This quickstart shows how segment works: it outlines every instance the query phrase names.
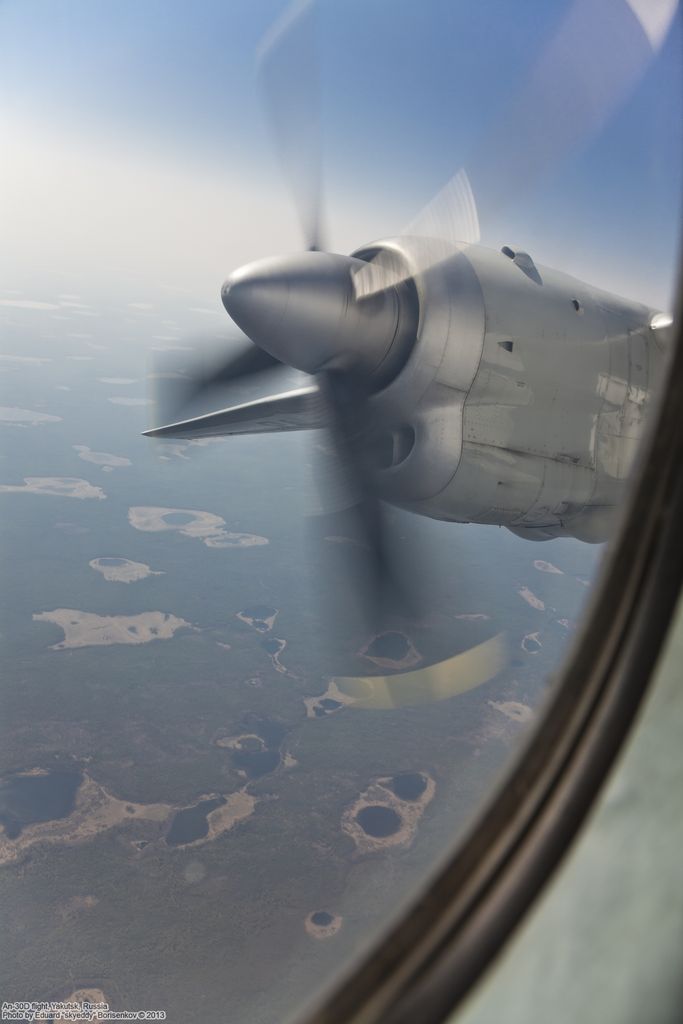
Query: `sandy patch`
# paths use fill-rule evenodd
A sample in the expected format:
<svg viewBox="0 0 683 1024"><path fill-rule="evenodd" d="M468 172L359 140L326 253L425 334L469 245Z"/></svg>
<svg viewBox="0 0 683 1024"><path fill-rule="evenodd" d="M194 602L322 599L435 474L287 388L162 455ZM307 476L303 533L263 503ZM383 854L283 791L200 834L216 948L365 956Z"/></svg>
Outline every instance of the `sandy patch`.
<svg viewBox="0 0 683 1024"><path fill-rule="evenodd" d="M226 521L221 517L212 513L197 510L157 507L138 506L129 508L128 517L130 524L135 528L144 532L177 531L186 536L199 539L207 546L213 548L221 548L244 547L268 544L268 539L256 535L230 532L224 529ZM167 521L170 516L189 517L186 522L175 523Z"/></svg>
<svg viewBox="0 0 683 1024"><path fill-rule="evenodd" d="M278 673L290 676L293 674L281 663L280 658L287 646L287 642L283 639L274 637L264 642L264 647L270 658L272 666ZM269 646L265 646L266 642Z"/></svg>
<svg viewBox="0 0 683 1024"><path fill-rule="evenodd" d="M243 789L232 793L225 798L226 802L222 805L210 812L207 816L209 831L207 836L197 842L206 842L231 829L239 822L251 816L257 803L256 798Z"/></svg>
<svg viewBox="0 0 683 1024"><path fill-rule="evenodd" d="M570 630L574 628L572 622L566 618L562 618L555 621L566 630Z"/></svg>
<svg viewBox="0 0 683 1024"><path fill-rule="evenodd" d="M410 640L405 634L393 630L373 636L357 653L379 667L393 669L410 669L422 660L422 656L416 649ZM406 649L405 655L399 659L395 659L388 656L369 653L374 643L388 636L400 638L405 641Z"/></svg>
<svg viewBox="0 0 683 1024"><path fill-rule="evenodd" d="M102 574L106 580L128 584L153 575L164 575L163 571L154 571L146 564L123 558L116 559L116 564L106 564L112 560L105 556L93 559L88 563L90 567Z"/></svg>
<svg viewBox="0 0 683 1024"><path fill-rule="evenodd" d="M398 846L406 847L412 843L421 817L426 807L434 797L436 786L434 780L425 772L421 772L426 781L425 790L417 800L400 800L390 788L391 777L379 778L368 787L353 804L343 812L341 824L342 830L354 841L358 855L372 853ZM399 828L390 835L381 837L368 835L357 820L358 813L368 807L383 807L395 812L400 820Z"/></svg>
<svg viewBox="0 0 683 1024"><path fill-rule="evenodd" d="M545 606L544 602L534 595L530 589L526 587L517 588L517 592L528 604L536 609L541 611L545 610Z"/></svg>
<svg viewBox="0 0 683 1024"><path fill-rule="evenodd" d="M353 705L356 701L356 697L343 693L338 687L335 680L331 680L325 692L321 695L303 699L307 717L312 718L322 717L335 711L339 710L346 705ZM328 701L332 701L339 706L325 705Z"/></svg>
<svg viewBox="0 0 683 1024"><path fill-rule="evenodd" d="M554 566L553 564L543 560L535 560L533 563L534 567L539 571L552 574L564 574L562 570Z"/></svg>
<svg viewBox="0 0 683 1024"><path fill-rule="evenodd" d="M216 746L225 748L238 750L249 749L256 749L257 745L259 750L266 750L265 744L261 737L255 734L243 734L235 736L220 737L214 741Z"/></svg>
<svg viewBox="0 0 683 1024"><path fill-rule="evenodd" d="M514 701L506 701L500 702L489 700L488 705L508 718L516 722L525 723L530 721L534 718L534 713L532 708L522 703Z"/></svg>
<svg viewBox="0 0 683 1024"><path fill-rule="evenodd" d="M542 647L542 645L539 632L533 632L524 636L521 642L521 647L526 653L533 654L538 654Z"/></svg>
<svg viewBox="0 0 683 1024"><path fill-rule="evenodd" d="M249 616L246 611L236 612L236 617L241 621L247 624L253 628L258 632L270 632L272 629L279 613L279 609L273 609L271 615L260 618L257 616Z"/></svg>
<svg viewBox="0 0 683 1024"><path fill-rule="evenodd" d="M62 477L25 477L23 485L0 484L0 492L11 493L26 493L82 499L105 499L108 495L99 487L91 484L87 481L80 478Z"/></svg>
<svg viewBox="0 0 683 1024"><path fill-rule="evenodd" d="M304 926L307 933L316 940L323 940L331 937L337 933L341 927L343 918L341 916L319 911L314 911L309 914L305 920ZM314 919L321 916L324 913L326 922L325 924L316 924Z"/></svg>
<svg viewBox="0 0 683 1024"><path fill-rule="evenodd" d="M10 840L0 833L0 865L16 861L35 844L59 844L69 845L89 840L101 832L137 821L168 823L177 812L186 808L163 803L141 804L115 798L85 773L78 792L74 809L67 818L24 826L19 837ZM208 834L193 843L182 844L182 848L201 844L216 838L252 814L259 800L242 789L223 797L226 802L207 815ZM63 906L60 912L69 914L91 909L98 902L94 896L77 896ZM133 843L139 850L159 845L163 840L152 843L148 841ZM198 798L202 800L214 798L217 794Z"/></svg>
<svg viewBox="0 0 683 1024"><path fill-rule="evenodd" d="M15 407L0 407L0 422L25 426L32 426L43 425L50 423L61 422L61 417Z"/></svg>
<svg viewBox="0 0 683 1024"><path fill-rule="evenodd" d="M453 617L458 620L471 621L478 621L476 620L486 621L490 620L490 616L486 614L482 613L469 613L465 614L458 614Z"/></svg>
<svg viewBox="0 0 683 1024"><path fill-rule="evenodd" d="M102 616L73 609L61 608L33 615L33 620L53 623L64 631L64 640L50 647L54 650L90 646L120 644L140 644L162 639L170 639L180 628L197 629L184 619L159 611L147 612L132 616Z"/></svg>
<svg viewBox="0 0 683 1024"><path fill-rule="evenodd" d="M82 445L72 445L73 449L78 453L79 457L85 461L93 463L107 469L112 469L132 465L131 460L125 457L118 456L108 453L92 451L88 446Z"/></svg>
<svg viewBox="0 0 683 1024"><path fill-rule="evenodd" d="M37 843L62 843L68 845L87 840L102 832L133 820L165 821L176 808L168 804L137 804L111 796L106 790L86 774L79 789L74 809L66 818L24 826L20 835L11 840L0 834L0 864L16 861L24 852Z"/></svg>
<svg viewBox="0 0 683 1024"><path fill-rule="evenodd" d="M247 792L245 787L224 797L221 793L205 794L199 797L195 803L220 798L224 801L220 806L209 812L206 818L208 831L206 835L190 842L174 844L174 848L183 849L200 846L216 838L220 835L230 830L239 822L251 816L259 800ZM177 812L188 808L176 808Z"/></svg>

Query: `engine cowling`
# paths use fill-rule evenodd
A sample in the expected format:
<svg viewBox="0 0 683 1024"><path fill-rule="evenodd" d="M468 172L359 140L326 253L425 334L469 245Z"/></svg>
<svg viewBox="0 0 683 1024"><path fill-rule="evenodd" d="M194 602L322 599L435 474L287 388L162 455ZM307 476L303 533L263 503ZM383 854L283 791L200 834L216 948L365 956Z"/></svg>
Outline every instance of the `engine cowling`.
<svg viewBox="0 0 683 1024"><path fill-rule="evenodd" d="M431 518L503 525L534 540L567 535L591 541L606 540L643 432L653 386L661 374L663 354L651 325L658 311L591 287L569 276L534 264L529 256L506 247L501 253L478 246L443 246L439 259L425 259L425 249L435 251L432 240L404 238L379 241L352 254L399 280L411 280L419 311L415 340L407 360L391 382L370 398L378 457L375 472L381 498Z"/></svg>

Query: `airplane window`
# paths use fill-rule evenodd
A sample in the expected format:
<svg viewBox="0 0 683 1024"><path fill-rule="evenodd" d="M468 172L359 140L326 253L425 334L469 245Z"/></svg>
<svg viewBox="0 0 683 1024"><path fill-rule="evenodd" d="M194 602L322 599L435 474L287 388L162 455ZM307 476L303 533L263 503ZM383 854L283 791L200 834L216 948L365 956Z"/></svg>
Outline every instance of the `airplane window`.
<svg viewBox="0 0 683 1024"><path fill-rule="evenodd" d="M465 836L539 726L569 654L594 614L595 584L618 531L671 360L681 201L681 17L677 1L487 3L285 0L64 4L10 0L0 7L3 247L0 280L0 551L3 559L0 808L0 893L6 918L0 972L6 1019L30 1019L31 1004L45 1003L55 1021L66 1002L163 1013L167 1021L280 1024L363 958Z"/></svg>

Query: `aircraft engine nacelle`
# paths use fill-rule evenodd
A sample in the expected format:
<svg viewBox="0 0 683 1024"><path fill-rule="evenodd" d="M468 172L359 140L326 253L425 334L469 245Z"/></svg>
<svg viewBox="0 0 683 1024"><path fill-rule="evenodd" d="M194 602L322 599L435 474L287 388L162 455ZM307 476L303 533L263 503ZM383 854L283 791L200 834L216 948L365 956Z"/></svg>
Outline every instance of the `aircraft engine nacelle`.
<svg viewBox="0 0 683 1024"><path fill-rule="evenodd" d="M352 254L371 263L361 274L360 287L373 291L373 276L408 282L419 308L416 337L407 360L392 381L370 399L378 455L376 473L381 496L393 504L436 519L504 525L530 539L571 536L594 542L607 539L642 433L653 385L660 375L664 358L661 337L651 326L657 311L598 290L562 273L535 265L529 256L506 247L501 253L478 246L446 246L435 261L433 240L405 237L377 242Z"/></svg>

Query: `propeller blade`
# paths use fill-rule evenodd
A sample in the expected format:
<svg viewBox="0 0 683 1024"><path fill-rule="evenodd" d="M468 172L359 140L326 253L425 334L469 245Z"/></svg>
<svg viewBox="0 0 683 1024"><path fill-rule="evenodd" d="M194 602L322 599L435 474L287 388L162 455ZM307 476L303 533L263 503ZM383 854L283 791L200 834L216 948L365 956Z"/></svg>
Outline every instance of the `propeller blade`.
<svg viewBox="0 0 683 1024"><path fill-rule="evenodd" d="M316 12L313 0L294 0L266 33L257 51L257 71L261 84L270 127L283 170L294 199L307 249L323 250L321 219L321 157L320 76L317 55L316 28Z"/></svg>
<svg viewBox="0 0 683 1024"><path fill-rule="evenodd" d="M231 347L231 354L226 358L224 352L225 344L221 338L220 346L221 354L217 355L215 338L209 350L208 346L203 354L195 352L167 354L164 358L156 361L151 379L155 382L155 402L161 421L178 420L182 412L191 405L205 398L217 389L258 376L277 367L284 369L283 364L273 356L249 342L240 341Z"/></svg>
<svg viewBox="0 0 683 1024"><path fill-rule="evenodd" d="M143 432L145 436L164 438L194 438L316 429L327 424L325 409L316 386L302 388L244 403L204 415L150 429Z"/></svg>
<svg viewBox="0 0 683 1024"><path fill-rule="evenodd" d="M678 9L678 0L617 0L602 6L591 0L575 0L548 45L528 74L519 91L503 109L467 161L468 172L462 167L453 177L403 230L402 234L439 238L449 243L477 243L480 239L479 218L470 181L474 182L479 206L491 223L524 192L529 190L597 135L634 88L660 50ZM355 274L356 296L368 295L399 282L406 272L395 266L368 267ZM444 257L443 245L423 246L416 270L424 271Z"/></svg>
<svg viewBox="0 0 683 1024"><path fill-rule="evenodd" d="M279 360L264 350L257 347L252 344L246 344L241 351L224 364L218 367L206 382L204 386L215 386L227 384L244 376L251 376L274 367L282 365Z"/></svg>
<svg viewBox="0 0 683 1024"><path fill-rule="evenodd" d="M351 544L344 555L345 560L357 558L361 564L361 571L356 573L356 585L361 588L366 606L366 614L375 627L381 627L390 616L415 617L416 610L401 580L399 553L387 520L386 510L377 493L373 453L367 446L366 388L363 379L349 372L327 371L319 375L320 392L326 401L332 453L326 465L328 481L332 475L333 508L344 508L340 515L335 516L334 536Z"/></svg>

